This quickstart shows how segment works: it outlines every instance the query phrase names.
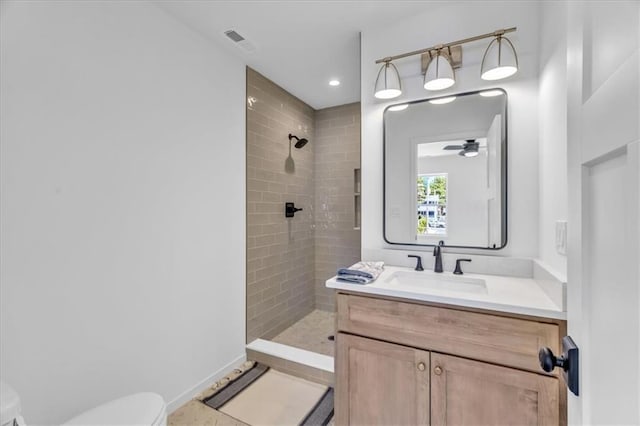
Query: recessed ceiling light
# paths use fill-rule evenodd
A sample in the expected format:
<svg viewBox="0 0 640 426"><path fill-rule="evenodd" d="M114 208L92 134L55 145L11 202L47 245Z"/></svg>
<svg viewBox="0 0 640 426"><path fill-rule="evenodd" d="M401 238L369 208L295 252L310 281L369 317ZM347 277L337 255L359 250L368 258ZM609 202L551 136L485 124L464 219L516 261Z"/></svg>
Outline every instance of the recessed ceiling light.
<svg viewBox="0 0 640 426"><path fill-rule="evenodd" d="M332 79L334 80L330 80L329 83L330 86L338 86L340 85L340 81L336 79Z"/></svg>

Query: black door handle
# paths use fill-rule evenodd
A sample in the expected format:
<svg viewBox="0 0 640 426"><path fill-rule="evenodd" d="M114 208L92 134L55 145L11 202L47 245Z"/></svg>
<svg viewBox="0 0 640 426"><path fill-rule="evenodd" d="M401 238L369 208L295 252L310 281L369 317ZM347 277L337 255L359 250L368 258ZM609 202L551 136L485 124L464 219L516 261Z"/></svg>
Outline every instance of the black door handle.
<svg viewBox="0 0 640 426"><path fill-rule="evenodd" d="M558 358L555 356L551 349L547 347L542 347L539 351L538 355L541 368L546 372L551 372L554 368L559 367L566 371L565 366L565 359L562 355Z"/></svg>
<svg viewBox="0 0 640 426"><path fill-rule="evenodd" d="M546 372L551 372L557 367L562 368L562 375L568 387L575 395L579 395L579 351L577 346L570 336L565 336L562 340L562 348L563 352L560 357L556 357L552 350L547 347L540 348L538 355L541 368Z"/></svg>

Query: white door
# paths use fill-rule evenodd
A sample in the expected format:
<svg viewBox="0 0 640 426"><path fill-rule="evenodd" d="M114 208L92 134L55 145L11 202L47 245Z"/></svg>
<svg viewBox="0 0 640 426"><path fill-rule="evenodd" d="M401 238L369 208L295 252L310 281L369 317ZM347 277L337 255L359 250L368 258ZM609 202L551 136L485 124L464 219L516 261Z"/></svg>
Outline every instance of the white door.
<svg viewBox="0 0 640 426"><path fill-rule="evenodd" d="M568 288L567 303L569 333L580 347L580 397L569 394L569 421L573 424L604 424L615 425L640 424L640 158L640 0L569 2L568 43L568 138L569 206Z"/></svg>

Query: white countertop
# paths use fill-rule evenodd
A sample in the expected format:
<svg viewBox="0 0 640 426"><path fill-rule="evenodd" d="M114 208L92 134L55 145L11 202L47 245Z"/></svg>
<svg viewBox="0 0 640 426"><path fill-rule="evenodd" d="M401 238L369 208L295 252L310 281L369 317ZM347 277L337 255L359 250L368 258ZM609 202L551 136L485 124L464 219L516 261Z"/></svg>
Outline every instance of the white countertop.
<svg viewBox="0 0 640 426"><path fill-rule="evenodd" d="M484 280L486 284L486 293L475 293L442 289L422 288L414 283L400 284L395 280L390 280L395 271L414 272L412 268L385 266L384 272L373 282L365 285L340 282L334 277L326 281L326 287L350 292L391 297L444 304L518 314L565 320L566 312L552 300L538 283L533 278L522 278L506 276L486 275L467 273L461 276L454 275L450 272L444 272L439 274L426 270L414 274L424 274L424 279L460 279L457 277Z"/></svg>

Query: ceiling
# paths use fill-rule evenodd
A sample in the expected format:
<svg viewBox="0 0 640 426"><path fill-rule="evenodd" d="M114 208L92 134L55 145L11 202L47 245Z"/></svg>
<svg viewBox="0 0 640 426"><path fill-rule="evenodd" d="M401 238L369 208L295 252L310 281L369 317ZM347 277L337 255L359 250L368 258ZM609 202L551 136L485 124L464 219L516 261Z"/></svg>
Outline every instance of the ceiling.
<svg viewBox="0 0 640 426"><path fill-rule="evenodd" d="M315 109L319 109L360 101L360 67L359 32L422 12L437 2L421 1L299 1L292 0L270 1L196 1L162 0L155 3L195 31L241 58L246 64L276 83ZM223 32L233 29L242 36L256 49L251 52L245 50L226 36ZM342 83L334 88L328 85L330 79L337 79Z"/></svg>

